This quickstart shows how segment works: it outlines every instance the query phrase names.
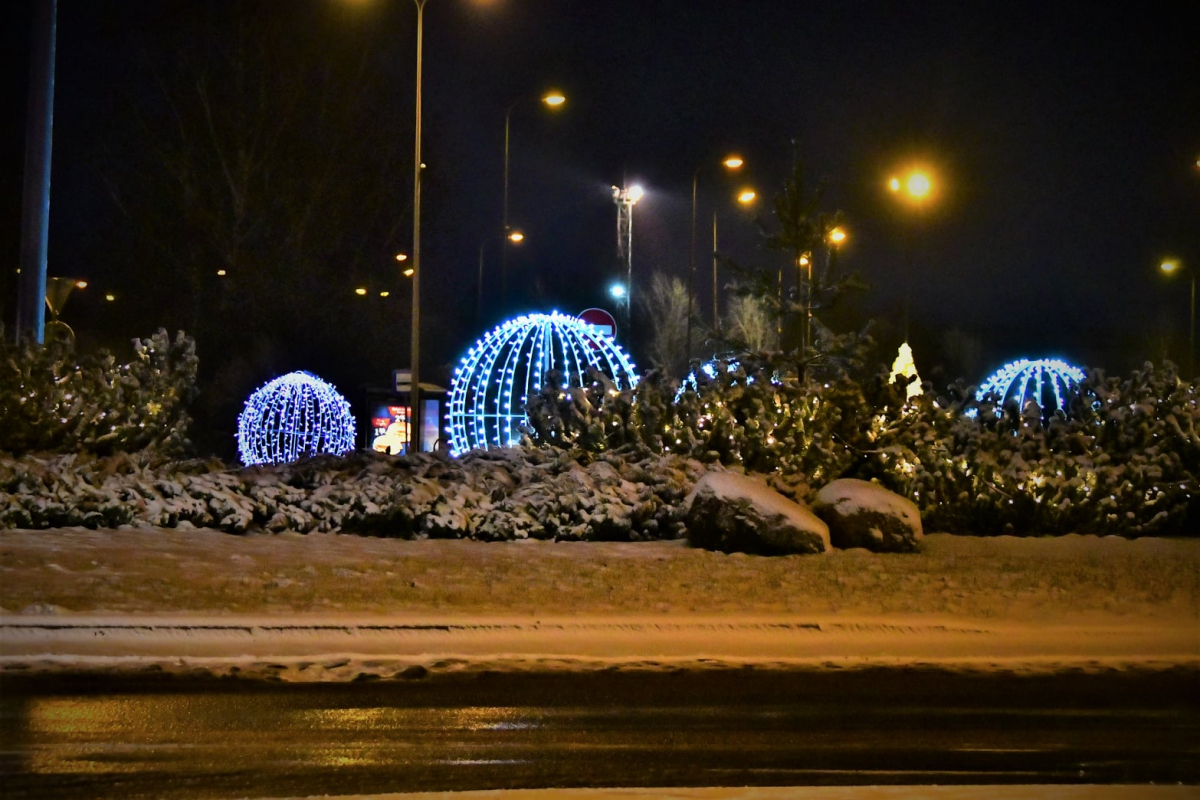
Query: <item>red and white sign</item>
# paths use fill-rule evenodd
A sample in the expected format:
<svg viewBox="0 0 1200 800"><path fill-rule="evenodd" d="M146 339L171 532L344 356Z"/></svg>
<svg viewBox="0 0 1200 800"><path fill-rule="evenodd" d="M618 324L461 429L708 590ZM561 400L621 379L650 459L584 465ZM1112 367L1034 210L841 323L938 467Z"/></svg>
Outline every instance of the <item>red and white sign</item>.
<svg viewBox="0 0 1200 800"><path fill-rule="evenodd" d="M598 308L590 308L585 310L578 315L578 319L597 328L603 333L611 337L615 338L616 334L616 323L615 319L608 311Z"/></svg>

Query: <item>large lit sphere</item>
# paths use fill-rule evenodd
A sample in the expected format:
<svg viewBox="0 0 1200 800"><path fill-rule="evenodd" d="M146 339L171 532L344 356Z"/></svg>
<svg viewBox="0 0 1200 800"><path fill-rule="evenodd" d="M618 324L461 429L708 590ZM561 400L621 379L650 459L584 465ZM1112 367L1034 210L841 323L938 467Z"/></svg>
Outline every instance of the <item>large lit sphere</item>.
<svg viewBox="0 0 1200 800"><path fill-rule="evenodd" d="M1065 410L1068 396L1072 387L1078 385L1085 377L1083 370L1058 359L1043 359L1035 360L1021 359L1009 363L992 374L977 390L977 400L983 400L988 394L993 394L1000 399L1001 406L1014 399L1022 409L1030 399L1043 408L1057 407Z"/></svg>
<svg viewBox="0 0 1200 800"><path fill-rule="evenodd" d="M340 455L355 448L355 425L348 403L332 385L307 372L297 371L276 378L255 391L248 399L238 419L237 435L240 458L245 465L284 463L321 454Z"/></svg>
<svg viewBox="0 0 1200 800"><path fill-rule="evenodd" d="M527 398L539 392L544 375L552 369L561 373L567 386L587 386L589 372L594 369L607 376L621 389L632 388L637 382L633 364L613 339L588 323L555 312L517 317L502 324L475 343L461 361L452 380L448 416L451 453L458 455L474 449L514 446L520 442Z"/></svg>

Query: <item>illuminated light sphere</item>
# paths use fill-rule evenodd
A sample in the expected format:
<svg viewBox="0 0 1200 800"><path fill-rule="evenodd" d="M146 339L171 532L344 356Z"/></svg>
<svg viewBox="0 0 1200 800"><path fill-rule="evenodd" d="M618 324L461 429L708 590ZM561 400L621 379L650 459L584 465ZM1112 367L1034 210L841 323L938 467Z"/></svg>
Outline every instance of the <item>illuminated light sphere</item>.
<svg viewBox="0 0 1200 800"><path fill-rule="evenodd" d="M634 365L614 340L593 326L573 317L554 312L517 317L503 323L475 343L461 361L452 380L448 416L451 454L460 455L472 449L514 446L520 442L527 398L539 392L544 375L551 369L561 373L566 386L580 387L588 384L590 370L594 369L607 376L621 389L633 388L637 381Z"/></svg>
<svg viewBox="0 0 1200 800"><path fill-rule="evenodd" d="M340 455L355 448L355 423L348 403L332 385L307 372L297 371L276 378L261 387L249 397L238 419L237 435L240 458L245 465L284 463L321 454Z"/></svg>
<svg viewBox="0 0 1200 800"><path fill-rule="evenodd" d="M1083 370L1058 359L1042 359L1036 360L1020 359L1006 365L995 372L978 388L976 398L982 401L989 393L999 398L1001 406L1014 399L1022 409L1030 399L1043 408L1056 407L1066 410L1067 395L1071 388L1078 385L1085 377Z"/></svg>

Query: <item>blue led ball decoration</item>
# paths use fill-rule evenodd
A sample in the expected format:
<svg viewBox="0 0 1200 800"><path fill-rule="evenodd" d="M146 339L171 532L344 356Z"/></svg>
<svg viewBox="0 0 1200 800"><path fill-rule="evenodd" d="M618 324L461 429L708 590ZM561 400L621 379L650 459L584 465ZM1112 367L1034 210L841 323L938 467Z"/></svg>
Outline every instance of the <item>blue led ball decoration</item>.
<svg viewBox="0 0 1200 800"><path fill-rule="evenodd" d="M297 371L276 378L255 391L248 399L238 419L237 435L240 458L245 465L284 463L321 454L339 455L355 448L355 426L348 402L330 384L307 372Z"/></svg>
<svg viewBox="0 0 1200 800"><path fill-rule="evenodd" d="M1069 391L1086 377L1082 370L1058 359L1042 359L1036 360L1020 359L1006 365L995 372L978 388L976 398L982 401L989 393L999 398L1002 405L1014 399L1022 409L1030 399L1043 408L1057 407L1065 410Z"/></svg>
<svg viewBox="0 0 1200 800"><path fill-rule="evenodd" d="M634 365L614 340L591 325L572 317L554 312L516 317L500 325L474 344L456 369L451 385L448 417L451 454L459 455L473 449L514 446L519 443L527 398L539 391L544 374L552 369L561 373L566 385L578 387L587 385L589 371L595 369L612 379L619 389L633 388L637 381Z"/></svg>

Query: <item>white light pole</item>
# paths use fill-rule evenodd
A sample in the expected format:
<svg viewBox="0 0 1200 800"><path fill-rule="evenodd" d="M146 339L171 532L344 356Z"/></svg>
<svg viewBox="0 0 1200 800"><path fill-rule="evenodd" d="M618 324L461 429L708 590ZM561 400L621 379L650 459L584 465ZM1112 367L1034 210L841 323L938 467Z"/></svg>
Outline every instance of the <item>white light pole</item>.
<svg viewBox="0 0 1200 800"><path fill-rule="evenodd" d="M631 319L632 293L632 209L644 194L643 190L638 184L628 188L612 187L612 198L618 209L617 222L617 250L619 263L625 267L625 328L629 337L632 333Z"/></svg>

